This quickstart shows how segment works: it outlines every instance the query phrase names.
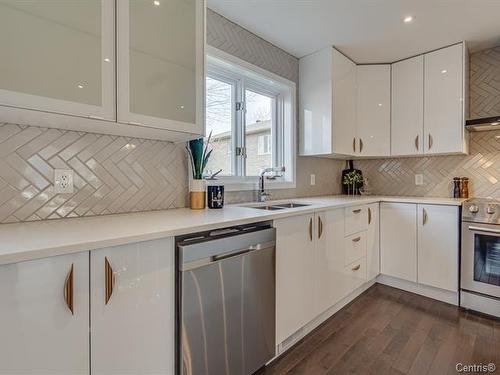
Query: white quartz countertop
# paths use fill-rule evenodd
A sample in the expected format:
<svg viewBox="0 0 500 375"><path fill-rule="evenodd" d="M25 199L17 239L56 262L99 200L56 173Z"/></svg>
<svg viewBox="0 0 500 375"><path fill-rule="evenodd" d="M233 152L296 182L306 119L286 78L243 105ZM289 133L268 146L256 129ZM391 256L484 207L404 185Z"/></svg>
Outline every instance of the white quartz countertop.
<svg viewBox="0 0 500 375"><path fill-rule="evenodd" d="M290 201L310 204L303 207L273 211L260 210L245 206L258 204L228 205L219 210L210 210L194 211L186 208L158 211L90 217L7 224L0 224L0 264L11 263L119 245L127 243L149 240L242 224L275 219L322 210L380 202L395 202L461 206L463 199L410 197L362 196L355 197L339 196L325 196L323 197L298 198L266 203L271 204Z"/></svg>

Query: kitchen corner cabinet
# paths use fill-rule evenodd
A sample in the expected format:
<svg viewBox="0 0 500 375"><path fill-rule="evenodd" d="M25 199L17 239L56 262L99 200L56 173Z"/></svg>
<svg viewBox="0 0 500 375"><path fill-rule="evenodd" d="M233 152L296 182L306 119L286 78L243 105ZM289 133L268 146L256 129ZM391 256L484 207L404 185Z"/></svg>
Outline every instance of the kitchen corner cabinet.
<svg viewBox="0 0 500 375"><path fill-rule="evenodd" d="M424 153L424 128L423 124L424 108L424 56L421 55L392 64L392 94L391 98L392 102L391 107L392 112L391 131L391 154L396 156L421 155Z"/></svg>
<svg viewBox="0 0 500 375"><path fill-rule="evenodd" d="M355 155L366 157L378 157L390 155L390 143L391 135L390 131L391 117L391 66L388 64L360 65L357 68L357 109L356 134L357 144Z"/></svg>
<svg viewBox="0 0 500 375"><path fill-rule="evenodd" d="M134 125L141 125L196 134L204 134L203 114L204 96L204 34L205 4L203 0L192 1L178 0L161 1L158 6L149 0L119 0L117 4L118 102L118 121Z"/></svg>
<svg viewBox="0 0 500 375"><path fill-rule="evenodd" d="M465 84L467 71L465 72L467 54L464 42L455 45L428 53L424 55L424 138L423 146L426 154L466 153L465 106L465 95L469 94Z"/></svg>
<svg viewBox="0 0 500 375"><path fill-rule="evenodd" d="M418 283L457 292L458 288L458 276L459 262L458 258L459 250L459 208L454 206L424 205L420 204L417 206L418 222L418 237L417 241L418 245Z"/></svg>
<svg viewBox="0 0 500 375"><path fill-rule="evenodd" d="M8 0L0 2L0 48L3 57L0 61L0 105L78 116L88 117L115 121L115 93L114 0L64 1L29 1Z"/></svg>
<svg viewBox="0 0 500 375"><path fill-rule="evenodd" d="M88 252L74 254L4 265L0 266L0 330L2 338L0 342L0 374L71 374L80 375L89 374L89 257Z"/></svg>
<svg viewBox="0 0 500 375"><path fill-rule="evenodd" d="M174 274L174 245L172 237L158 240L130 244L97 250L91 252L91 343L91 373L97 375L135 373L153 374L174 374L174 313L175 309Z"/></svg>
<svg viewBox="0 0 500 375"><path fill-rule="evenodd" d="M368 211L367 243L367 279L372 280L376 278L380 273L380 222L379 203L373 203L368 205L367 209Z"/></svg>
<svg viewBox="0 0 500 375"><path fill-rule="evenodd" d="M397 203L380 203L380 225L381 273L390 276L413 282L417 282L417 233L416 229L417 225L417 208L415 204Z"/></svg>

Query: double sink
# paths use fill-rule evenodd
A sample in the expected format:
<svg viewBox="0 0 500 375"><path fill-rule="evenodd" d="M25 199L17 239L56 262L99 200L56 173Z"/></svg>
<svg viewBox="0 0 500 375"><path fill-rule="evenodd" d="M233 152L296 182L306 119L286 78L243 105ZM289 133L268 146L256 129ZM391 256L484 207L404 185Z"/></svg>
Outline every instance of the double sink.
<svg viewBox="0 0 500 375"><path fill-rule="evenodd" d="M286 203L274 204L267 205L249 206L249 208L253 208L256 209L273 211L278 210L296 208L307 206L311 205L310 204L291 202Z"/></svg>

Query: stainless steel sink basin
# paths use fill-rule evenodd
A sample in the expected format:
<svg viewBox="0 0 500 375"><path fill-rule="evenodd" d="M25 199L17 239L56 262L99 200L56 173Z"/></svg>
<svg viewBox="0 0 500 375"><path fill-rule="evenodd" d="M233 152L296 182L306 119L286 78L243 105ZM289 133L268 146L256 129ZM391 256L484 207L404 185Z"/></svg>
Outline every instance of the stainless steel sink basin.
<svg viewBox="0 0 500 375"><path fill-rule="evenodd" d="M309 206L309 204L300 203L292 202L288 202L290 203L278 204L274 205L278 207L289 208L295 208Z"/></svg>
<svg viewBox="0 0 500 375"><path fill-rule="evenodd" d="M250 208L265 210L269 210L271 211L276 210L280 210L285 208L286 207L282 207L271 205L267 206L251 206Z"/></svg>
<svg viewBox="0 0 500 375"><path fill-rule="evenodd" d="M271 210L269 211L277 210L295 208L307 206L309 206L309 204L300 203L292 202L287 202L289 203L285 203L269 205L250 206L251 209L252 208L264 210Z"/></svg>

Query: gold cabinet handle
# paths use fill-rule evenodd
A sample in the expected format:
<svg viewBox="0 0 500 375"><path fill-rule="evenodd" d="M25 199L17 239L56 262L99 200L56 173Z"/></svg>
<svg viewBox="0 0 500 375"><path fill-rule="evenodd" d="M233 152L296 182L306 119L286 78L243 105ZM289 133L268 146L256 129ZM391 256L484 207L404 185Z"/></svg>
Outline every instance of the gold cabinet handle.
<svg viewBox="0 0 500 375"><path fill-rule="evenodd" d="M106 256L105 258L104 266L105 276L105 304L107 305L113 293L114 286L115 282L115 276L112 268Z"/></svg>
<svg viewBox="0 0 500 375"><path fill-rule="evenodd" d="M359 152L362 152L363 148L363 142L361 138L359 140Z"/></svg>
<svg viewBox="0 0 500 375"><path fill-rule="evenodd" d="M419 135L417 135L415 139L415 147L418 152L419 149Z"/></svg>
<svg viewBox="0 0 500 375"><path fill-rule="evenodd" d="M321 238L323 231L323 224L320 216L318 216L318 239Z"/></svg>
<svg viewBox="0 0 500 375"><path fill-rule="evenodd" d="M428 149L430 150L432 148L433 144L433 138L431 134L429 134L428 137Z"/></svg>
<svg viewBox="0 0 500 375"><path fill-rule="evenodd" d="M359 236L351 240L354 242L359 242L361 239L361 237Z"/></svg>
<svg viewBox="0 0 500 375"><path fill-rule="evenodd" d="M309 233L310 241L313 241L313 218L310 218L309 225Z"/></svg>
<svg viewBox="0 0 500 375"><path fill-rule="evenodd" d="M73 302L74 297L73 294L73 274L74 266L72 263L69 271L66 277L64 285L64 299L66 304L72 315L74 315Z"/></svg>
<svg viewBox="0 0 500 375"><path fill-rule="evenodd" d="M427 211L426 211L424 207L422 210L423 217L422 222L423 226L424 225L427 223L428 219Z"/></svg>
<svg viewBox="0 0 500 375"><path fill-rule="evenodd" d="M352 211L354 214L357 214L361 212L363 210L359 209L356 209Z"/></svg>
<svg viewBox="0 0 500 375"><path fill-rule="evenodd" d="M372 224L371 223L372 217L372 212L370 207L368 207L368 225Z"/></svg>
<svg viewBox="0 0 500 375"><path fill-rule="evenodd" d="M360 265L359 264L357 265L352 268L352 271L356 271L360 269Z"/></svg>
<svg viewBox="0 0 500 375"><path fill-rule="evenodd" d="M354 152L356 152L356 139L354 136L353 141L353 145L352 143L353 151Z"/></svg>

